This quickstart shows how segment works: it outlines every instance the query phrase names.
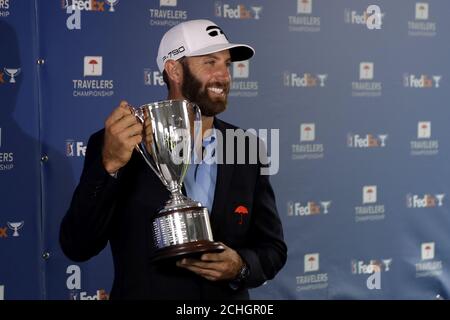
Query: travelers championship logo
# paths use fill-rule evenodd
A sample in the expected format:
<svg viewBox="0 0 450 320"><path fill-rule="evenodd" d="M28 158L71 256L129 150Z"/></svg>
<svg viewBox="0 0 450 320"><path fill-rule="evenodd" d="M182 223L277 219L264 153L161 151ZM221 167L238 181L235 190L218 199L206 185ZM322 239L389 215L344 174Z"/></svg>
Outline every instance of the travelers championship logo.
<svg viewBox="0 0 450 320"><path fill-rule="evenodd" d="M362 206L355 206L355 222L371 221L382 220L385 218L385 206L377 201L378 200L377 191L377 185L369 185L367 186L363 186L362 193Z"/></svg>
<svg viewBox="0 0 450 320"><path fill-rule="evenodd" d="M73 97L111 97L114 93L114 80L97 79L103 76L103 56L84 56L84 71L83 73L84 79L77 79L73 80Z"/></svg>
<svg viewBox="0 0 450 320"><path fill-rule="evenodd" d="M415 264L416 272L416 278L423 277L436 277L441 275L443 268L443 264L442 260L436 259L435 248L435 242L425 242L427 243L422 243L420 248L421 254L421 261Z"/></svg>
<svg viewBox="0 0 450 320"><path fill-rule="evenodd" d="M313 16L313 0L290 0L292 4L296 2L296 14L288 16L288 30L292 32L320 32L321 16ZM295 12L293 9L292 12Z"/></svg>
<svg viewBox="0 0 450 320"><path fill-rule="evenodd" d="M61 6L68 16L66 21L66 25L67 29L72 30L78 30L82 29L82 20L81 13L83 12L102 13L100 14L106 13L110 14L116 12L116 6L120 0L61 0Z"/></svg>
<svg viewBox="0 0 450 320"><path fill-rule="evenodd" d="M258 96L258 81L252 80L250 69L250 64L249 59L245 61L234 62L232 66L232 79L229 97L254 97Z"/></svg>
<svg viewBox="0 0 450 320"><path fill-rule="evenodd" d="M304 271L302 275L296 277L297 291L304 291L326 289L328 286L328 273L320 272L320 268L319 261L320 256L319 253L310 253L304 255L304 259L303 268Z"/></svg>
<svg viewBox="0 0 450 320"><path fill-rule="evenodd" d="M373 81L375 72L374 67L374 62L361 62L359 65L359 81L354 81L351 83L352 89L352 96L357 97L380 97L382 92L382 83L378 81Z"/></svg>
<svg viewBox="0 0 450 320"><path fill-rule="evenodd" d="M300 126L299 143L295 144L292 144L292 160L309 160L320 159L324 157L324 144L316 142L316 127L315 123L301 123Z"/></svg>
<svg viewBox="0 0 450 320"><path fill-rule="evenodd" d="M423 36L428 37L432 37L436 36L437 32L437 24L430 16L431 9L429 2L417 2L414 6L413 2L408 4L408 11L412 13L412 9L415 7L414 18L416 19L408 21L408 36L419 37Z"/></svg>
<svg viewBox="0 0 450 320"><path fill-rule="evenodd" d="M14 1L14 0L0 0L0 18L5 18L9 16L10 14L10 12L11 2ZM16 1L18 0L15 0Z"/></svg>
<svg viewBox="0 0 450 320"><path fill-rule="evenodd" d="M13 170L14 166L14 153L10 150L8 146L9 144L6 139L7 135L7 132L0 127L0 174L5 171Z"/></svg>
<svg viewBox="0 0 450 320"><path fill-rule="evenodd" d="M417 125L417 140L410 141L411 155L414 156L433 156L439 154L439 141L431 138L432 130L430 121L419 121Z"/></svg>
<svg viewBox="0 0 450 320"><path fill-rule="evenodd" d="M149 8L150 18L150 23L149 21L150 26L155 26L172 27L188 19L188 13L186 10L182 10L177 8L178 4L177 5L177 0L159 0L159 7L155 8Z"/></svg>

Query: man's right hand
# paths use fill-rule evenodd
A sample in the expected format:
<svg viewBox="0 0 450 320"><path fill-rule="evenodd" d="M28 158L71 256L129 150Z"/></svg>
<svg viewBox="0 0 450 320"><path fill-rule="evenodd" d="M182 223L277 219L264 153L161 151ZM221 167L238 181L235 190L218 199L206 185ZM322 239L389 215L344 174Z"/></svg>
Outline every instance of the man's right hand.
<svg viewBox="0 0 450 320"><path fill-rule="evenodd" d="M119 106L111 114L107 119L105 123L105 134L102 155L103 165L108 173L114 173L127 164L131 157L135 145L141 142L143 126L135 117L126 101L122 101Z"/></svg>

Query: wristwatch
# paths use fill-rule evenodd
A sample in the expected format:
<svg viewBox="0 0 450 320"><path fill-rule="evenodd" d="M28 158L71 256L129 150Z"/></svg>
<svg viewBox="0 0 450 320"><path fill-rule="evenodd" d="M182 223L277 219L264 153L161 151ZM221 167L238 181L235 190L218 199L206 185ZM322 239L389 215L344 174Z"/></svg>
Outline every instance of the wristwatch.
<svg viewBox="0 0 450 320"><path fill-rule="evenodd" d="M239 282L237 283L241 283L243 282L248 278L250 274L250 270L246 263L244 262L239 271L237 276L234 281Z"/></svg>

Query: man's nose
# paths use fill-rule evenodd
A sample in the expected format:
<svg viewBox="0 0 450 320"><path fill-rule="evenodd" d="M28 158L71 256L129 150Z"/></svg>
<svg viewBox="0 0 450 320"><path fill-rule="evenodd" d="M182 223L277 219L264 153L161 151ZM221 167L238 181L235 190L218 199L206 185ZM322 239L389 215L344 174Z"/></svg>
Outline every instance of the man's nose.
<svg viewBox="0 0 450 320"><path fill-rule="evenodd" d="M219 67L216 73L217 78L223 81L229 81L231 78L230 71L230 67L224 64Z"/></svg>

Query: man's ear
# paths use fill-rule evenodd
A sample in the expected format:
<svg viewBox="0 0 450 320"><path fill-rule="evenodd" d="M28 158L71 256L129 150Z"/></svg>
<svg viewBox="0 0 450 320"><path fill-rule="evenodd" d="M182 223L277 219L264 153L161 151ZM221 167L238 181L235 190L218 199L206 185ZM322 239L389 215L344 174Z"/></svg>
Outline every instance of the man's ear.
<svg viewBox="0 0 450 320"><path fill-rule="evenodd" d="M183 72L181 63L174 60L168 60L165 64L165 70L167 74L170 81L175 83L180 86L183 78Z"/></svg>

